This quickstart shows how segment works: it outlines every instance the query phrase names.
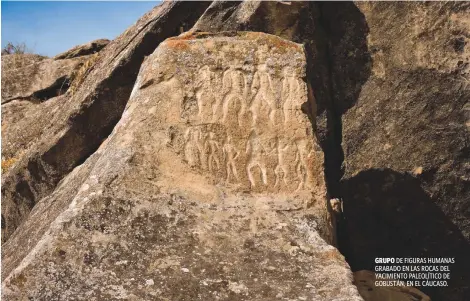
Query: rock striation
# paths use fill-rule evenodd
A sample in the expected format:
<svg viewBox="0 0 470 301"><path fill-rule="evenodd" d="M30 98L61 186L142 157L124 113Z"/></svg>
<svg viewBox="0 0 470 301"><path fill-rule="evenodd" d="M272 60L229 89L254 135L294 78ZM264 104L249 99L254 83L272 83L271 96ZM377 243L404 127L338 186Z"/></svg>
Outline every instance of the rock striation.
<svg viewBox="0 0 470 301"><path fill-rule="evenodd" d="M315 117L315 103L306 81L306 58L303 46L267 34L240 32L220 34L187 34L167 40L143 63L123 116L110 136L95 154L68 176L49 198L43 199L33 210L29 218L4 245L4 270L3 295L10 300L32 299L119 299L137 300L159 298L174 300L216 299L235 300L311 299L320 300L362 300L352 281L352 275L340 253L329 243L332 232L327 206L323 167L323 155L315 136L315 129L310 120ZM55 206L54 198L71 192L71 183L82 182L62 211L51 221L39 222L39 216ZM19 236L36 232L38 222L46 231L28 253L21 256L14 251Z"/></svg>

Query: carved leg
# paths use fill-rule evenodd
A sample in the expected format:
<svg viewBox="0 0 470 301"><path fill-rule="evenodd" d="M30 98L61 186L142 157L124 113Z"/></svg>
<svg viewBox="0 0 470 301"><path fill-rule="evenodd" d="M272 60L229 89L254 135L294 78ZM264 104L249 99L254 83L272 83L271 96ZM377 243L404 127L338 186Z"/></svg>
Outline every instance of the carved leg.
<svg viewBox="0 0 470 301"><path fill-rule="evenodd" d="M247 166L247 173L251 186L251 187L255 187L256 186L255 183L252 172L251 170L254 165L253 163L249 163Z"/></svg>

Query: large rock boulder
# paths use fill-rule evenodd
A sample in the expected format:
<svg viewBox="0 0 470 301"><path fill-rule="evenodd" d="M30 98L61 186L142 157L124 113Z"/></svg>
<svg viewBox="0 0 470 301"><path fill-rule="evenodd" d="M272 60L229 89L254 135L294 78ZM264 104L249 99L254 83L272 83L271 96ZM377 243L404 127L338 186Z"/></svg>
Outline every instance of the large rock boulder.
<svg viewBox="0 0 470 301"><path fill-rule="evenodd" d="M71 49L57 55L53 58L56 60L68 59L77 57L81 56L94 54L98 52L108 44L109 44L110 40L106 39L99 39L80 45L76 46Z"/></svg>
<svg viewBox="0 0 470 301"><path fill-rule="evenodd" d="M26 142L27 147L17 154L15 162L2 177L2 239L3 243L22 222L36 203L51 192L62 178L94 152L111 131L120 118L128 99L144 57L152 53L161 41L191 27L210 2L165 2L142 17L139 21L110 43L94 57L93 64L86 64L88 69L81 73L85 78L79 79L81 84L71 92L57 101L58 105L41 116L40 129L35 127L37 123L31 121L32 132L41 134L32 139L34 143ZM62 64L68 61L81 60L80 56L74 59L53 60L53 64Z"/></svg>
<svg viewBox="0 0 470 301"><path fill-rule="evenodd" d="M323 156L316 139L314 125L315 101L306 81L306 58L303 46L270 35L246 32L220 35L204 34L188 34L165 41L143 64L124 114L111 135L95 154L66 178L55 191L36 206L29 218L4 245L4 267L3 297L13 301L26 298L55 300L90 299L100 300L109 299L146 300L156 298L175 300L271 300L284 298L303 300L362 300L352 282L352 275L340 253L326 241L332 241L323 171ZM27 237L33 239L32 234L39 236L27 252L17 250Z"/></svg>
<svg viewBox="0 0 470 301"><path fill-rule="evenodd" d="M64 60L60 61L33 55L23 54L2 55L2 78L1 76L2 87L1 91L2 105L16 99L28 99L32 101L39 102L65 93L70 84L70 80L74 70L78 69L87 57L82 57Z"/></svg>

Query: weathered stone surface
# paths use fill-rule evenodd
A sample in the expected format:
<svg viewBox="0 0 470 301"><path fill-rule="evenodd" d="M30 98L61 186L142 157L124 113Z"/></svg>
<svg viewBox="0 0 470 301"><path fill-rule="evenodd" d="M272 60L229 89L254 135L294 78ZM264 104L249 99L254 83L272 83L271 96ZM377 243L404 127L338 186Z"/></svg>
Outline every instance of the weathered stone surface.
<svg viewBox="0 0 470 301"><path fill-rule="evenodd" d="M305 28L307 21L311 21L314 15L310 9L310 3L303 1L284 2L276 1L244 1L240 2L234 1L214 1L197 22L194 26L192 30L197 31L210 32L233 31L256 31L270 33L292 41L299 41L306 37L301 34L312 28Z"/></svg>
<svg viewBox="0 0 470 301"><path fill-rule="evenodd" d="M314 100L306 83L306 62L303 46L276 37L259 33L185 35L167 40L144 62L124 114L111 135L95 154L66 178L54 193L37 205L28 219L4 246L4 269L3 296L11 301L25 298L70 300L75 299L106 300L110 299L145 300L156 298L174 300L271 300L284 298L306 300L362 300L352 282L352 276L342 256L320 236L331 238L322 168L324 156L317 145L314 129L309 119L315 116ZM34 233L40 237L30 251L19 256L13 250L23 242L20 236L31 237ZM56 206L55 197L71 200Z"/></svg>
<svg viewBox="0 0 470 301"><path fill-rule="evenodd" d="M402 3L357 3L367 26L367 47L372 59L371 63L354 69L361 72L352 76L344 67L348 61L356 57L356 52L347 53L343 51L357 36L357 30L346 30L333 45L337 51L331 52L332 72L335 109L342 126L345 174L340 192L343 197L347 229L345 235L350 243L344 250L353 270L373 269L374 257L402 256L457 257L449 287L429 287L421 289L434 300L464 300L470 298L470 262L468 258L470 231L469 151L468 102L470 98L468 38L470 34L470 5L466 3ZM339 24L345 15L332 4L330 8L332 24Z"/></svg>
<svg viewBox="0 0 470 301"><path fill-rule="evenodd" d="M6 104L2 105L2 158L7 159L13 158L17 161L22 155L28 149L43 136L51 119L58 110L62 103L66 102L67 95L60 95L62 96L54 97L45 102L34 102L29 99L23 100L14 100Z"/></svg>
<svg viewBox="0 0 470 301"><path fill-rule="evenodd" d="M295 3L295 7L282 3L214 2L195 25L195 29L207 31L251 29L273 33L305 44L312 61L309 77L318 105L317 132L325 153L325 169L330 197L344 198L348 225L341 224L339 247L346 253L354 270L373 269L373 259L379 254L391 256L398 254L420 256L425 249L425 256L459 256L461 265L455 267L454 276L449 288L428 288L425 292L432 297L448 300L468 299L469 267L465 254L470 252L468 244L468 144L468 81L469 75L468 50L468 3L429 4L423 3L324 3ZM285 31L277 30L279 24L293 16L296 21ZM282 13L275 13L277 7L282 7Z"/></svg>
<svg viewBox="0 0 470 301"><path fill-rule="evenodd" d="M216 177L235 185L239 191L249 190L256 191L286 192L319 191L325 193L317 187L324 187L323 178L316 175L322 174L322 154L313 140L313 131L312 126L306 114L302 112L301 105L306 113L314 116L315 109L314 103L307 100L307 84L300 80L305 77L305 55L302 48L278 38L250 33L239 37L235 34L226 38L215 38L199 42L198 38L205 34L196 35L195 41L185 42L184 38L193 39L191 35L168 41L166 51L158 57L177 62L191 55L184 69L177 65L154 63L150 79L146 78L147 74L142 74L141 85L145 87L155 82L154 73L161 73L168 77L172 77L173 69L178 69L175 94L184 82L185 88L192 92L190 81L195 77L194 94L184 95L187 99L194 98L196 103L183 103L184 109L181 113L174 110L170 114L163 108L159 108L161 115L157 116L157 120L167 120L166 115L185 115L189 126L180 129L181 124L170 124L175 134L178 129L185 134L174 139L185 141L180 145L174 145L183 155L190 166L213 173ZM264 43L256 49L250 45L257 42ZM183 49L191 53L171 51L172 47L179 51ZM210 56L213 52L220 53L220 57ZM231 39L241 40L231 45ZM204 47L200 51L195 47ZM264 41L272 37L272 41ZM222 155L226 158L221 162Z"/></svg>
<svg viewBox="0 0 470 301"><path fill-rule="evenodd" d="M179 34L180 30L190 28L210 2L166 2L144 15L140 20L98 53L98 58L77 91L63 98L52 115L47 115L47 123L39 136L23 151L17 161L2 177L2 221L2 243L6 240L23 220L37 201L49 194L61 179L75 167L93 153L107 136L120 118L133 86L140 66L145 56L153 52L160 42L166 38ZM80 58L65 60L55 60L53 64L82 59ZM30 125L35 127L32 120Z"/></svg>
<svg viewBox="0 0 470 301"><path fill-rule="evenodd" d="M77 57L81 56L94 54L98 52L108 44L109 44L110 40L106 39L99 39L80 45L76 46L71 49L64 52L55 56L53 59L57 60L74 58Z"/></svg>
<svg viewBox="0 0 470 301"><path fill-rule="evenodd" d="M395 301L431 301L431 299L420 291L412 287L406 287L398 286L394 287L384 286L375 286L376 277L374 272L369 271L365 270L361 270L354 273L354 279L355 283L358 288L359 292L364 299L366 301L392 300Z"/></svg>
<svg viewBox="0 0 470 301"><path fill-rule="evenodd" d="M6 103L15 99L32 99L36 101L42 101L66 92L68 87L70 78L74 70L77 69L86 58L77 58L58 61L51 59L28 55L15 54L13 55L5 55L1 57L2 61L2 87L1 91L2 95L2 104Z"/></svg>

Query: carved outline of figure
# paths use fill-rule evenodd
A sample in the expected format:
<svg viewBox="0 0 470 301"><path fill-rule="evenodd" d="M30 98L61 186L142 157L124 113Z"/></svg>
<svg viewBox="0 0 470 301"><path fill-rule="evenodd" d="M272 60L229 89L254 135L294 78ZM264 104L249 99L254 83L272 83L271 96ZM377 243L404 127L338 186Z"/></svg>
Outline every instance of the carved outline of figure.
<svg viewBox="0 0 470 301"><path fill-rule="evenodd" d="M204 117L209 117L208 113L214 113L212 112L205 112L207 111L206 107L213 111L213 104L215 101L215 94L213 90L214 82L215 72L211 71L209 66L206 65L201 68L198 73L198 77L196 79L196 87L197 89L196 96L198 107L198 116L200 119ZM210 103L206 104L207 101L210 101Z"/></svg>
<svg viewBox="0 0 470 301"><path fill-rule="evenodd" d="M237 149L232 143L231 135L227 135L227 139L226 142L223 147L223 152L224 158L226 165L226 170L227 174L226 181L229 182L230 178L230 174L232 173L236 180L240 181L237 171L235 163L235 161L238 157L240 153Z"/></svg>
<svg viewBox="0 0 470 301"><path fill-rule="evenodd" d="M273 125L275 122L274 118L276 111L275 94L273 88L272 80L269 74L265 65L258 66L258 71L255 72L251 89L254 96L250 108L251 113L252 111L253 121L254 126L257 122L259 113L261 108L267 106L269 110L268 116Z"/></svg>
<svg viewBox="0 0 470 301"><path fill-rule="evenodd" d="M285 162L284 158L285 152L290 147L289 143L285 143L285 147L281 147L281 140L282 139L278 138L276 147L278 162L274 170L274 172L276 176L274 187L276 187L281 184L280 183L280 174L282 173L283 182L287 185L287 181L286 179L288 172L289 167L288 166Z"/></svg>
<svg viewBox="0 0 470 301"><path fill-rule="evenodd" d="M210 131L209 136L209 137L205 143L205 149L209 150L208 161L208 165L209 171L213 172L213 167L214 167L213 163L215 163L216 169L217 171L220 167L220 163L218 153L218 151L220 147L218 141L216 141L215 137L215 133L211 132Z"/></svg>
<svg viewBox="0 0 470 301"><path fill-rule="evenodd" d="M246 105L245 101L246 97L246 79L242 71L231 68L224 72L223 77L223 89L222 87L223 95L223 116L222 120L225 122L229 112L231 102L235 102L235 107L237 100L240 107L237 113L238 123L241 127L241 120L245 110Z"/></svg>
<svg viewBox="0 0 470 301"><path fill-rule="evenodd" d="M282 85L282 91L281 95L282 95L283 104L284 122L286 123L290 120L293 110L298 109L294 107L296 106L295 100L299 98L300 86L299 80L296 77L295 71L288 67L284 68L284 77Z"/></svg>
<svg viewBox="0 0 470 301"><path fill-rule="evenodd" d="M313 151L309 145L308 140L302 139L295 142L297 147L295 161L296 165L296 169L297 175L299 179L299 184L296 190L296 192L303 188L307 182L308 184L311 179L310 171L307 164L307 159L313 155Z"/></svg>
<svg viewBox="0 0 470 301"><path fill-rule="evenodd" d="M205 150L205 145L207 138L207 133L200 132L200 136L197 143L197 147L199 150L200 155L199 156L200 162L200 166L203 170L207 170L208 168L208 155L206 151Z"/></svg>
<svg viewBox="0 0 470 301"><path fill-rule="evenodd" d="M185 136L186 144L184 149L185 157L186 160L191 167L197 166L200 161L200 149L198 148L198 144L201 137L201 133L199 129L195 128L188 128L186 132L185 131Z"/></svg>
<svg viewBox="0 0 470 301"><path fill-rule="evenodd" d="M246 154L248 154L248 160L246 169L247 173L251 186L251 187L255 187L256 185L253 177L252 170L254 167L258 167L261 171L262 179L264 185L267 185L267 174L265 161L265 157L266 151L255 131L252 131L246 144Z"/></svg>

